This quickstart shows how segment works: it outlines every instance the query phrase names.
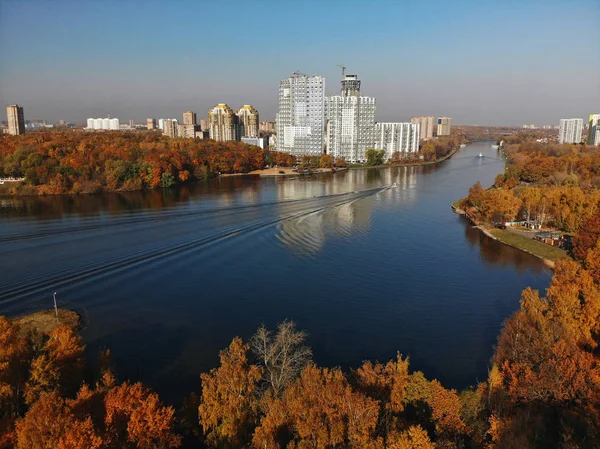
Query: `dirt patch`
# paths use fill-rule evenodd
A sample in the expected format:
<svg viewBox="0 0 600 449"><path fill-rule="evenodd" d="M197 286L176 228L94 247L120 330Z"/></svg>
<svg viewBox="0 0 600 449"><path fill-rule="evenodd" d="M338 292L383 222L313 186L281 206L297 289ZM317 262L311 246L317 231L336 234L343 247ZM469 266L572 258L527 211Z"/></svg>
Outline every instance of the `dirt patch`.
<svg viewBox="0 0 600 449"><path fill-rule="evenodd" d="M60 325L67 325L77 330L81 327L81 323L79 315L75 312L65 309L58 309L58 320L53 309L38 312L14 318L13 322L19 325L22 335L25 336L32 334L39 336L40 340L42 336Z"/></svg>

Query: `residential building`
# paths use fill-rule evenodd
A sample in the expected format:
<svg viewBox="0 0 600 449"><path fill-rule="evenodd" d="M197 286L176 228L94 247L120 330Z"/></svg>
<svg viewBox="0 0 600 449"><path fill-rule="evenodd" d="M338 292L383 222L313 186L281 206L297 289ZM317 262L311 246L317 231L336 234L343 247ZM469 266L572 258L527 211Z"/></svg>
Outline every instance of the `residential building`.
<svg viewBox="0 0 600 449"><path fill-rule="evenodd" d="M186 125L196 125L196 113L191 111L187 111L183 113L183 124Z"/></svg>
<svg viewBox="0 0 600 449"><path fill-rule="evenodd" d="M108 117L106 118L87 118L87 129L98 130L120 130L119 118L112 118Z"/></svg>
<svg viewBox="0 0 600 449"><path fill-rule="evenodd" d="M201 131L199 125L191 124L178 124L178 137L187 138L202 138L203 136Z"/></svg>
<svg viewBox="0 0 600 449"><path fill-rule="evenodd" d="M324 146L325 114L325 78L320 76L310 76L295 72L291 77L281 80L279 90L279 109L276 117L277 129L277 150L293 154L297 156L308 155L319 155L323 152Z"/></svg>
<svg viewBox="0 0 600 449"><path fill-rule="evenodd" d="M264 137L241 137L241 141L244 143L251 145L257 146L263 149L267 148L267 146L268 138Z"/></svg>
<svg viewBox="0 0 600 449"><path fill-rule="evenodd" d="M236 114L238 118L239 132L239 136L244 137L254 138L258 138L259 134L259 117L258 113L256 109L250 105L243 105Z"/></svg>
<svg viewBox="0 0 600 449"><path fill-rule="evenodd" d="M391 159L395 157L395 153L399 153L397 157L406 157L408 154L417 152L419 148L419 125L412 123L377 123L375 126L375 138L374 147L379 150L385 150L387 160Z"/></svg>
<svg viewBox="0 0 600 449"><path fill-rule="evenodd" d="M264 134L272 134L276 132L276 122L272 121L261 121L259 127L259 131Z"/></svg>
<svg viewBox="0 0 600 449"><path fill-rule="evenodd" d="M419 125L419 132L421 140L428 140L432 138L434 133L434 124L435 118L432 116L416 116L411 118L411 123Z"/></svg>
<svg viewBox="0 0 600 449"><path fill-rule="evenodd" d="M582 139L583 119L577 118L570 119L561 119L559 123L559 143L580 143Z"/></svg>
<svg viewBox="0 0 600 449"><path fill-rule="evenodd" d="M163 134L168 137L173 138L178 137L178 121L175 119L167 119L163 120Z"/></svg>
<svg viewBox="0 0 600 449"><path fill-rule="evenodd" d="M326 97L325 102L326 134L326 153L336 158L343 158L348 162L355 162L367 160L365 154L367 149L372 147L374 140L376 100L371 97L364 97L360 95L360 82L356 75L346 75L342 82L341 96Z"/></svg>
<svg viewBox="0 0 600 449"><path fill-rule="evenodd" d="M14 135L19 135L25 133L25 122L24 118L23 107L16 104L7 107L8 133Z"/></svg>
<svg viewBox="0 0 600 449"><path fill-rule="evenodd" d="M156 129L157 125L156 119L151 118L147 118L147 128L148 130L152 130Z"/></svg>
<svg viewBox="0 0 600 449"><path fill-rule="evenodd" d="M600 114L592 114L589 116L588 137L588 144L595 146L600 146Z"/></svg>
<svg viewBox="0 0 600 449"><path fill-rule="evenodd" d="M200 126L202 131L209 131L209 123L208 119L201 119L200 122Z"/></svg>
<svg viewBox="0 0 600 449"><path fill-rule="evenodd" d="M208 116L209 134L210 138L219 141L227 141L238 140L238 134L237 117L229 106L225 104L219 104L208 111Z"/></svg>
<svg viewBox="0 0 600 449"><path fill-rule="evenodd" d="M451 127L451 123L452 119L448 117L438 117L437 124L437 131L436 135L439 136L448 136L450 135Z"/></svg>

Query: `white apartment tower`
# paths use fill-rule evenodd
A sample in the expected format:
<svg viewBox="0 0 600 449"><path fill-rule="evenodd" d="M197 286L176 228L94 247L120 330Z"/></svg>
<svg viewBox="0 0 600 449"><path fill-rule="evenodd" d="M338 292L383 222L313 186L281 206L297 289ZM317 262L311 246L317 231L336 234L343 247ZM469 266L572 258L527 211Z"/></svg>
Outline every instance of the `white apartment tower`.
<svg viewBox="0 0 600 449"><path fill-rule="evenodd" d="M414 153L419 150L419 125L412 123L377 123L375 129L375 148L379 150L385 150L387 160L392 159L395 153L399 153L400 158L406 157L407 154Z"/></svg>
<svg viewBox="0 0 600 449"><path fill-rule="evenodd" d="M582 139L583 119L577 118L571 119L561 119L559 126L559 143L580 143Z"/></svg>
<svg viewBox="0 0 600 449"><path fill-rule="evenodd" d="M411 123L418 124L420 128L419 130L420 134L420 139L425 140L430 140L433 136L434 126L434 122L435 118L432 116L416 116L411 118Z"/></svg>
<svg viewBox="0 0 600 449"><path fill-rule="evenodd" d="M588 144L595 146L600 146L600 114L590 114L589 119L588 140Z"/></svg>
<svg viewBox="0 0 600 449"><path fill-rule="evenodd" d="M343 158L348 162L357 162L366 160L365 151L372 147L374 141L376 98L360 96L360 82L356 75L346 75L342 81L341 95L337 96L326 97L325 102L326 134L326 152L335 158Z"/></svg>
<svg viewBox="0 0 600 449"><path fill-rule="evenodd" d="M293 154L297 156L308 155L318 155L322 153L324 148L325 108L325 78L318 76L309 76L295 72L292 77L280 81L279 94L279 111L276 116L277 128L277 150Z"/></svg>
<svg viewBox="0 0 600 449"><path fill-rule="evenodd" d="M239 129L239 133L240 137L255 138L259 138L259 115L256 109L250 105L243 105L236 114L238 118Z"/></svg>

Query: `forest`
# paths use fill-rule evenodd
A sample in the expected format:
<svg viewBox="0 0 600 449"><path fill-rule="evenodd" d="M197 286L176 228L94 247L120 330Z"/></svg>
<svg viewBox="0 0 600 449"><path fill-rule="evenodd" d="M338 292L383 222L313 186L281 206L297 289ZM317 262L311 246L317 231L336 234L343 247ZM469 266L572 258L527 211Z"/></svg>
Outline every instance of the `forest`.
<svg viewBox="0 0 600 449"><path fill-rule="evenodd" d="M193 447L222 448L389 448L393 449L474 448L597 448L600 444L600 211L596 211L576 232L575 247L576 260L559 260L550 287L543 293L527 288L522 293L520 308L503 325L489 368L489 378L461 392L444 388L440 382L410 368L410 360L400 354L385 363L367 361L349 373L335 367L321 367L314 364L312 350L305 345L306 334L288 320L272 330L262 327L246 342L237 337L219 354L220 365L201 375L201 391L190 394L179 410L161 402L160 397L144 384L119 380L108 350L101 351L97 364L89 364L76 326L62 323L45 333L25 332L16 321L0 316L0 448L162 448Z"/></svg>
<svg viewBox="0 0 600 449"><path fill-rule="evenodd" d="M582 145L541 143L521 136L507 139L505 152L508 162L505 173L497 175L493 186L485 190L479 183L471 187L468 195L462 206L479 220L498 226L506 222L521 221L534 222L542 227L549 227L570 234L576 233L596 212L600 203L600 150L596 147Z"/></svg>
<svg viewBox="0 0 600 449"><path fill-rule="evenodd" d="M296 163L294 156L288 154L268 151L236 141L228 142L217 142L213 140L170 139L158 133L112 132L95 133L70 130L25 133L19 136L3 135L0 139L0 177L24 177L25 181L10 187L9 194L70 194L149 189L208 179L222 173L244 173L271 165L291 166Z"/></svg>

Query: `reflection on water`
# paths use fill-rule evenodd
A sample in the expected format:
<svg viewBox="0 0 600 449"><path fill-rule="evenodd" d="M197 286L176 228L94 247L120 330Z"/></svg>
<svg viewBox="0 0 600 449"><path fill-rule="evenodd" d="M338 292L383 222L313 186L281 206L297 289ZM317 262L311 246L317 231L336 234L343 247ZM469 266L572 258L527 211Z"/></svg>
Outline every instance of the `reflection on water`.
<svg viewBox="0 0 600 449"><path fill-rule="evenodd" d="M198 374L217 365L219 350L227 346L234 336L249 337L262 322L271 328L284 319L292 319L308 332L317 363L328 366L356 367L365 359L390 360L399 351L411 357L411 366L441 380L446 386L460 388L486 376L489 359L502 321L518 307L520 291L527 286L542 289L548 285L550 273L539 260L487 238L450 210L451 202L463 196L477 180L488 186L504 166L489 144L471 144L449 160L432 166L353 170L334 174L287 178L227 177L166 190L75 196L0 198L0 314L15 315L50 307L53 291L58 291L61 305L81 311L87 324L82 334L93 359L97 348L110 347L121 376L147 382L168 399L180 398L198 387Z"/></svg>

